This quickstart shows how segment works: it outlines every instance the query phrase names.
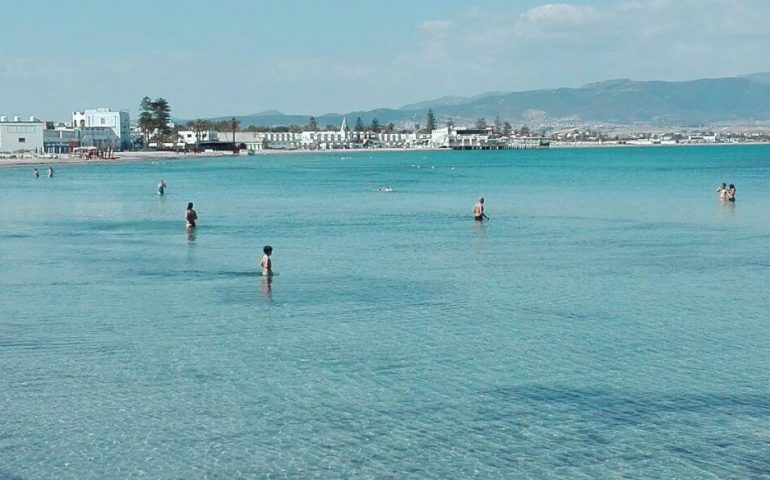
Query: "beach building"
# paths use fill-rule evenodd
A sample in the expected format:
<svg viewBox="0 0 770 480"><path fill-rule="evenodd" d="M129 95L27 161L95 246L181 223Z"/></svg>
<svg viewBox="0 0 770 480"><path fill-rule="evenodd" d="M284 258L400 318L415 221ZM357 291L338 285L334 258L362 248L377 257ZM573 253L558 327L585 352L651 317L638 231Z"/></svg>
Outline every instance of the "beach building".
<svg viewBox="0 0 770 480"><path fill-rule="evenodd" d="M34 116L28 117L28 120L23 120L18 116L9 117L7 116L0 116L0 151L9 152L25 151L38 152L42 152L44 145L44 132L46 125Z"/></svg>
<svg viewBox="0 0 770 480"><path fill-rule="evenodd" d="M83 132L85 138L87 136L90 141L103 142L100 146L94 145L101 149L123 150L131 148L131 140L130 119L127 111L114 111L108 108L97 108L95 109L87 109L81 112L73 112L72 119L73 127L83 129L102 129L107 128L113 131L113 135L109 135L101 130L89 130Z"/></svg>
<svg viewBox="0 0 770 480"><path fill-rule="evenodd" d="M194 145L203 142L219 141L219 135L217 131L211 130L207 130L198 132L190 130L183 130L178 132L180 139L180 143L187 145Z"/></svg>
<svg viewBox="0 0 770 480"><path fill-rule="evenodd" d="M76 148L81 146L80 133L77 129L64 127L64 128L47 129L43 132L44 136L44 150L46 153L59 154L66 154L70 153Z"/></svg>
<svg viewBox="0 0 770 480"><path fill-rule="evenodd" d="M447 126L431 131L429 145L434 148L449 148L457 150L483 150L516 149L547 148L550 143L539 137L510 137L494 136L493 128L459 128L452 126Z"/></svg>

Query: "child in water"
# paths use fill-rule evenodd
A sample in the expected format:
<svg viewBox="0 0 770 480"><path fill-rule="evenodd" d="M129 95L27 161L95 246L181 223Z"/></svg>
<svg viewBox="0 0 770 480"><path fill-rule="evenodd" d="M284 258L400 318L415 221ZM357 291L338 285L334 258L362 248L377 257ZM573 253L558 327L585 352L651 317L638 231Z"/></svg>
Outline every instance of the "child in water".
<svg viewBox="0 0 770 480"><path fill-rule="evenodd" d="M272 262L270 257L272 253L272 246L266 245L263 249L264 254L261 261L260 265L262 268L262 272L263 276L273 276L272 266Z"/></svg>

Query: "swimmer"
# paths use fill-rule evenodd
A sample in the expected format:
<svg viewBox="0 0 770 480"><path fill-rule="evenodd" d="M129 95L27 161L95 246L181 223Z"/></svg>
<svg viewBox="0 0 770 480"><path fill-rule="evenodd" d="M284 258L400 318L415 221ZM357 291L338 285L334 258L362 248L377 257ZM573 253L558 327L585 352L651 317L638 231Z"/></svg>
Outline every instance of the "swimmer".
<svg viewBox="0 0 770 480"><path fill-rule="evenodd" d="M719 195L720 200L726 200L727 196L727 187L726 183L722 183L716 190L716 191Z"/></svg>
<svg viewBox="0 0 770 480"><path fill-rule="evenodd" d="M730 184L727 190L727 200L731 202L735 202L735 196L736 190L734 184Z"/></svg>
<svg viewBox="0 0 770 480"><path fill-rule="evenodd" d="M52 167L49 167L47 171L47 175L49 178L53 178L54 174L54 171Z"/></svg>
<svg viewBox="0 0 770 480"><path fill-rule="evenodd" d="M38 168L33 168L33 172L34 178L39 178L39 172Z"/></svg>
<svg viewBox="0 0 770 480"><path fill-rule="evenodd" d="M268 245L263 247L263 252L264 254L261 260L260 267L261 265L263 276L272 276L273 274L272 266L272 262L270 257L272 253L272 247Z"/></svg>
<svg viewBox="0 0 770 480"><path fill-rule="evenodd" d="M187 228L195 228L198 217L196 212L193 208L193 202L189 202L187 208L186 214Z"/></svg>
<svg viewBox="0 0 770 480"><path fill-rule="evenodd" d="M158 189L158 195L164 195L165 187L166 189L167 185L162 178L157 187Z"/></svg>
<svg viewBox="0 0 770 480"><path fill-rule="evenodd" d="M478 202L474 206L473 211L474 219L477 221L482 221L489 218L484 212L484 197L480 197Z"/></svg>
<svg viewBox="0 0 770 480"><path fill-rule="evenodd" d="M378 191L383 192L391 192L394 190L390 187L385 186L387 187L382 187L378 188Z"/></svg>

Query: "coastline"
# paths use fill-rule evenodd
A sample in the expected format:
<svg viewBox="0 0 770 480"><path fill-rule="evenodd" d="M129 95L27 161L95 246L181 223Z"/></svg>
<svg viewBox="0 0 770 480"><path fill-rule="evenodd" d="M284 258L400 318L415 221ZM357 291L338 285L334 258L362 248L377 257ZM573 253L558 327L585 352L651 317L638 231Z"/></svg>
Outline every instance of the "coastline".
<svg viewBox="0 0 770 480"><path fill-rule="evenodd" d="M104 164L123 163L152 160L167 160L224 157L233 157L232 153L228 151L215 151L200 153L182 153L167 151L126 151L117 153L117 158L111 159L98 158L88 159L66 155L36 154L20 154L14 158L0 156L0 168L18 167L23 166L37 167L45 165L84 164ZM378 148L376 149L339 149L317 150L261 150L249 155L239 154L240 157L270 155L335 154L352 155L379 152L391 152L444 151L449 149L433 148ZM613 144L577 143L551 143L549 149L621 148L698 147L741 146L753 146L770 145L768 142L735 143L701 143L662 145Z"/></svg>

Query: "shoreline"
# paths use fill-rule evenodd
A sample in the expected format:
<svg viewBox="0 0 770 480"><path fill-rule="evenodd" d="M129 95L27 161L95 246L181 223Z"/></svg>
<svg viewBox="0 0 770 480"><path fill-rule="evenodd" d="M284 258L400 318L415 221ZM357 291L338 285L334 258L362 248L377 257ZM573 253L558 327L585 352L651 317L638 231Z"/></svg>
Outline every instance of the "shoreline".
<svg viewBox="0 0 770 480"><path fill-rule="evenodd" d="M200 153L180 153L168 151L133 151L117 152L116 158L112 159L99 158L89 159L74 157L64 154L57 155L51 154L18 154L18 158L11 158L0 156L0 168L21 167L21 166L36 167L47 165L86 164L111 164L153 160L167 160L227 157L241 157L271 155L335 154L353 155L362 154L369 154L377 152L416 152L451 151L451 149L435 148L379 148L375 149L339 149L317 150L260 150L248 155L241 154L235 155L228 151L216 151ZM755 146L770 145L770 142L754 142L752 143L706 143L662 145L606 144L572 143L551 144L548 149L621 148L695 147L748 146Z"/></svg>

